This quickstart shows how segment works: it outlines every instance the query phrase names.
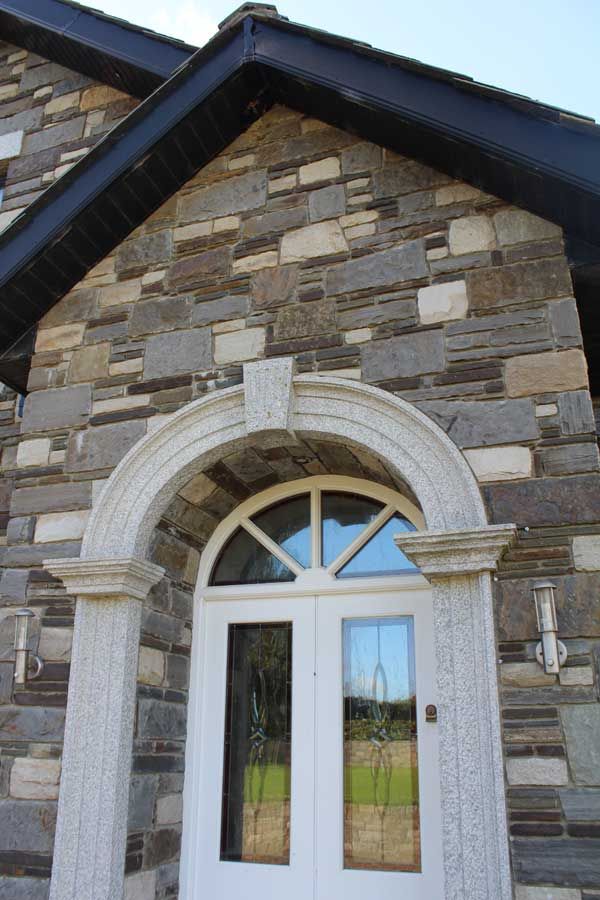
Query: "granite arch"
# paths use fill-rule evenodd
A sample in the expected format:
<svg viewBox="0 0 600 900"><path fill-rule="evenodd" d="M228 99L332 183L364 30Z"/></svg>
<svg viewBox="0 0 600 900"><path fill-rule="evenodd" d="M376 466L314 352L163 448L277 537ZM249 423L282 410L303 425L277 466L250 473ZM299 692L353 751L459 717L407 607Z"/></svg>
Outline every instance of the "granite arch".
<svg viewBox="0 0 600 900"><path fill-rule="evenodd" d="M427 530L403 536L397 543L420 567L433 586L437 662L445 884L445 900L509 900L511 893L498 705L491 576L502 553L513 539L514 525L489 525L477 482L461 452L438 426L412 405L380 389L345 379L313 375L294 375L289 358L246 365L243 384L219 391L181 408L130 450L108 480L89 519L80 559L48 561L47 566L78 599L51 900L114 900L122 895L126 808L120 786L130 760L140 601L163 572L146 559L153 528L170 499L183 484L226 451L253 440L289 440L291 435L323 436L363 448L386 462L408 485L421 503ZM105 684L103 703L98 704L94 677ZM106 730L103 723L118 710L113 729ZM90 640L98 650L89 653ZM97 764L89 767L90 754ZM90 711L92 693L96 702Z"/></svg>

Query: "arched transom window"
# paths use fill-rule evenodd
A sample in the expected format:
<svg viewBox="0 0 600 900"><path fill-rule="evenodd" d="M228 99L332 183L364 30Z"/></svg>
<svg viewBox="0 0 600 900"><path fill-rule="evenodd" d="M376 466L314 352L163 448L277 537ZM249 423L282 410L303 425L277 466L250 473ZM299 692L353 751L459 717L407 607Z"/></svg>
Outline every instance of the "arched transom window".
<svg viewBox="0 0 600 900"><path fill-rule="evenodd" d="M215 586L292 582L308 570L322 570L335 579L413 574L419 571L394 544L393 535L422 527L422 514L412 503L395 491L358 479L334 476L324 476L278 486L243 504L226 522L220 550L211 568L209 584Z"/></svg>

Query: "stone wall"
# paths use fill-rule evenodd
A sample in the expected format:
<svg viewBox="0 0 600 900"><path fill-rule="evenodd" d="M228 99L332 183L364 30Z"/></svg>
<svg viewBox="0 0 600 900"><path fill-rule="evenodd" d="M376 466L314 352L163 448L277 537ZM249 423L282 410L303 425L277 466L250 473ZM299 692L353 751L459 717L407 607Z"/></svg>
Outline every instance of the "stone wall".
<svg viewBox="0 0 600 900"><path fill-rule="evenodd" d="M13 481L2 591L43 608L41 635L67 633L73 610L41 566L42 558L76 555L94 494L125 452L165 415L206 392L241 381L241 362L265 356L294 355L300 371L336 373L380 386L416 404L442 425L466 456L480 482L492 522L518 522L519 541L499 572L496 597L510 822L516 880L521 884L572 887L559 900L592 900L600 891L600 707L598 703L600 548L598 450L577 313L559 228L435 171L291 111L275 107L194 178L58 304L40 324L17 451L4 476ZM178 597L192 586L182 573L199 550L196 523L185 538L188 507L181 506L160 525L153 558L169 568L169 578L151 597L145 614L133 780L146 776L147 787L133 798L128 868L130 896L174 896L179 823L165 820L177 816L184 728L175 706L184 706L190 609ZM60 755L59 705L47 705L38 685L30 704L0 707L0 736L11 757L34 758L31 741L52 759ZM533 660L536 630L529 588L539 576L552 576L558 585L559 625L571 656L560 678L547 678ZM276 479L276 459L258 457L251 492ZM16 810L11 834L28 834L24 804ZM7 831L0 827L0 854L26 853L25 844L6 849ZM548 891L532 887L520 890L520 900L542 900ZM46 693L65 702L58 676ZM168 772L159 768L167 757L178 760ZM294 455L278 465L294 472ZM39 875L23 864L15 874ZM8 799L9 810L29 801Z"/></svg>
<svg viewBox="0 0 600 900"><path fill-rule="evenodd" d="M138 101L87 77L15 46L0 41L0 172L6 175L4 194L0 206L0 231L4 228L50 184L83 156L100 138L137 105Z"/></svg>

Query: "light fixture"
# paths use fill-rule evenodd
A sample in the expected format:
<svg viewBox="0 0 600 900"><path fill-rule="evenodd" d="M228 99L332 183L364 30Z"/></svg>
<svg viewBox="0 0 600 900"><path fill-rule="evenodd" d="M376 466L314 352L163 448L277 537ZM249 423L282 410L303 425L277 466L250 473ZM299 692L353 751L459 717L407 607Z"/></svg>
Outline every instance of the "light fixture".
<svg viewBox="0 0 600 900"><path fill-rule="evenodd" d="M18 685L24 685L29 680L37 678L43 670L44 664L40 657L29 650L28 643L29 623L34 614L30 609L17 609L15 613L15 638L14 642L15 660L14 682ZM29 669L33 661L36 670L29 674Z"/></svg>
<svg viewBox="0 0 600 900"><path fill-rule="evenodd" d="M553 582L545 580L533 583L532 591L534 596L538 628L542 639L538 644L536 650L536 658L547 674L558 674L567 657L567 650L563 643L556 638L558 629L554 594L556 586Z"/></svg>

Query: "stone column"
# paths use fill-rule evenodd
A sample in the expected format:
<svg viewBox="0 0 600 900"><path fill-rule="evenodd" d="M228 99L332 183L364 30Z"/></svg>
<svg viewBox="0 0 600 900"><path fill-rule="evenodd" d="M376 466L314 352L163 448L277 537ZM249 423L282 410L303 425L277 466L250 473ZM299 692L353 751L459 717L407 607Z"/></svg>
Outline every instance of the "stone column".
<svg viewBox="0 0 600 900"><path fill-rule="evenodd" d="M138 651L142 603L151 588L164 574L160 567L134 558L97 560L71 559L47 561L43 564L54 575L62 579L69 594L77 595L74 638L73 644L50 900L122 900L124 875L129 786L135 706Z"/></svg>
<svg viewBox="0 0 600 900"><path fill-rule="evenodd" d="M509 900L512 896L508 843L497 677L497 662L492 603L491 574L504 550L514 540L515 526L491 526L479 530L409 533L396 536L395 542L432 583L437 667L440 764L445 883L445 900Z"/></svg>

